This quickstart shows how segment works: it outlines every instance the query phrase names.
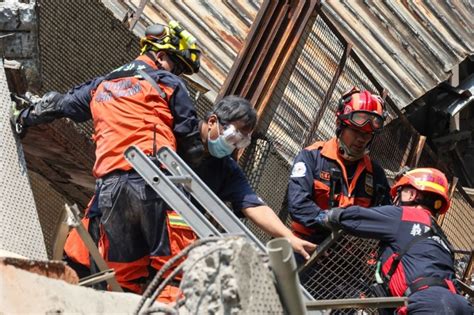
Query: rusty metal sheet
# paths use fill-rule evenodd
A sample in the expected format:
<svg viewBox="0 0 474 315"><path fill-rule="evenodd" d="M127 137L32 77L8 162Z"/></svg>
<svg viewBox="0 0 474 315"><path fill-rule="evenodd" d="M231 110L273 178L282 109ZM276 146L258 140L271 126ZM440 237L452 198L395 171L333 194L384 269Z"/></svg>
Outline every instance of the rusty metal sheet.
<svg viewBox="0 0 474 315"><path fill-rule="evenodd" d="M229 72L244 42L261 5L262 0L217 1L193 0L176 1L158 0L149 0L144 8L133 31L138 36L143 36L146 26L155 23L165 23L172 19L178 21L196 37L197 41L203 52L200 72L191 77L211 91L205 95L211 100L215 99ZM120 20L127 19L131 13L138 10L141 0L102 0L103 4Z"/></svg>
<svg viewBox="0 0 474 315"><path fill-rule="evenodd" d="M474 18L474 5L472 1L374 1L345 1L325 1L322 7L324 13L349 42L353 43L355 50L380 84L388 90L391 98L400 109L405 107L440 83L450 77L452 68L474 53Z"/></svg>
<svg viewBox="0 0 474 315"><path fill-rule="evenodd" d="M402 2L384 1L323 1L322 10L347 40L354 44L354 48L382 86L386 87L395 104L401 109L441 82L450 77L452 68L474 52L473 31L474 8L472 1L421 1L415 0ZM194 31L204 51L202 72L195 77L211 90L208 96L212 101L223 84L259 10L263 6L263 1L205 1L201 0L173 1L156 0L148 2L135 29L137 35L143 34L144 27L154 22L162 23L169 19L175 19ZM120 19L126 17L128 12L134 12L139 8L140 0L101 0Z"/></svg>

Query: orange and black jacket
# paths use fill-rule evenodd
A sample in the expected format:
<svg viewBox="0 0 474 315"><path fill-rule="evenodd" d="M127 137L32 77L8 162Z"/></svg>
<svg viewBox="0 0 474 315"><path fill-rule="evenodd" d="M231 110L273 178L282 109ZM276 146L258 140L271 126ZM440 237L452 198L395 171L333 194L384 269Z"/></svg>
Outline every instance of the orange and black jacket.
<svg viewBox="0 0 474 315"><path fill-rule="evenodd" d="M334 138L326 142L317 142L301 151L295 158L288 189L288 209L293 221L292 226L293 231L299 236L318 243L324 239L328 233L315 225L315 219L320 212L329 208L330 190L330 183L331 179L330 170L335 168L341 171L341 180L336 181L334 195L337 207L346 207L352 205L358 205L366 207L390 204L389 186L383 169L366 155L357 163L347 168L338 155L337 139Z"/></svg>
<svg viewBox="0 0 474 315"><path fill-rule="evenodd" d="M94 176L99 178L115 170L129 171L132 167L124 160L123 153L130 145L136 145L147 154L151 154L153 150L153 142L155 138L156 150L163 146L169 146L176 150L180 139L185 139L188 135L193 134L199 142L198 121L194 106L182 79L169 72L159 69L149 57L143 55L116 70L107 76L99 77L75 87L64 94L60 94L51 102L46 110L48 115L47 119L38 115L25 113L23 120L26 126L47 122L57 118L66 117L78 122L82 122L93 118L94 126L94 133L93 138L96 144L96 159L93 171ZM157 83L165 95L161 93L146 80L136 74L138 70L144 71Z"/></svg>

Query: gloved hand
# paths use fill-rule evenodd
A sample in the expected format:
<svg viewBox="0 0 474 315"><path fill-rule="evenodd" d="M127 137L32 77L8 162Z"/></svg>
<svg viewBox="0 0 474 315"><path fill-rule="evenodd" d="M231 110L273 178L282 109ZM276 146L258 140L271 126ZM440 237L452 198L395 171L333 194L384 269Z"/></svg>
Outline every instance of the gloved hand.
<svg viewBox="0 0 474 315"><path fill-rule="evenodd" d="M320 213L316 216L315 221L315 225L318 226L326 228L332 230L336 230L340 228L341 228L340 223L340 219L341 215L344 210L344 208L343 208L337 207L339 208L333 208L326 211L320 211Z"/></svg>
<svg viewBox="0 0 474 315"><path fill-rule="evenodd" d="M320 211L318 215L317 215L315 219L317 227L318 226L328 228L330 227L328 221L327 211Z"/></svg>
<svg viewBox="0 0 474 315"><path fill-rule="evenodd" d="M21 96L14 94L11 95L13 100L12 105L10 109L10 121L15 132L22 137L25 135L26 127L22 119L22 115L25 111L30 110L37 103L41 101L41 97L34 95L29 92L26 92L25 95Z"/></svg>

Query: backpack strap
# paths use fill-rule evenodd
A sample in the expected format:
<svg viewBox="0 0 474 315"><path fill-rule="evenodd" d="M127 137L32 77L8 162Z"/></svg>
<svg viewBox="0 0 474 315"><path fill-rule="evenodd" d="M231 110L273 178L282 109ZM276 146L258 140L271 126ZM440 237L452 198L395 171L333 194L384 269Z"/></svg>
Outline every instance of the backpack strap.
<svg viewBox="0 0 474 315"><path fill-rule="evenodd" d="M433 218L434 217L430 217L432 228L434 235L438 236L446 246L448 251L449 251L454 261L454 256L455 250L442 229L438 224Z"/></svg>
<svg viewBox="0 0 474 315"><path fill-rule="evenodd" d="M166 95L164 91L160 88L156 81L151 78L151 76L144 71L142 70L138 70L137 73L143 78L151 84L157 91L160 96L164 99L166 99Z"/></svg>
<svg viewBox="0 0 474 315"><path fill-rule="evenodd" d="M104 79L105 80L111 80L119 78L132 77L137 75L137 74L150 83L153 88L157 91L160 96L165 100L166 96L165 92L161 89L156 81L147 73L141 69L137 70L137 69L138 68L134 67L132 69L128 70L122 70L114 71L107 75ZM148 68L149 66L145 64Z"/></svg>

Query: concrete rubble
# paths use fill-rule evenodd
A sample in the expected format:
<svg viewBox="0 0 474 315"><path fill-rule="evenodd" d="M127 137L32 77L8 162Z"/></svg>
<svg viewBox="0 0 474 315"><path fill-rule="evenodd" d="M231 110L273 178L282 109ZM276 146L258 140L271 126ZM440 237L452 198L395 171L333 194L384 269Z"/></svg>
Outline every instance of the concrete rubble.
<svg viewBox="0 0 474 315"><path fill-rule="evenodd" d="M214 242L206 244L192 250L184 264L184 274L181 287L185 297L185 304L179 313L208 314L283 314L283 308L276 290L273 277L267 263L267 256L259 253L255 247L242 237L231 237Z"/></svg>
<svg viewBox="0 0 474 315"><path fill-rule="evenodd" d="M136 308L141 297L135 294L101 291L76 285L70 282L77 282L77 275L68 267L61 273L60 262L41 262L15 258L2 258L0 262L0 314L127 314L131 314Z"/></svg>
<svg viewBox="0 0 474 315"><path fill-rule="evenodd" d="M179 307L178 314L257 314L263 313L285 314L276 289L273 276L268 266L268 257L260 252L243 237L229 237L197 247L191 251L183 266L184 273L181 288L185 297L184 304ZM131 314L136 310L141 296L130 293L105 292L79 286L77 276L73 270L58 261L34 261L3 251L2 256L11 256L0 258L0 314L67 314ZM152 307L159 306L156 302Z"/></svg>
<svg viewBox="0 0 474 315"><path fill-rule="evenodd" d="M0 301L1 309L0 313L5 314L60 314L64 313L85 314L131 314L140 300L140 296L129 293L125 293L105 292L66 283L65 281L53 279L42 276L7 265L0 264L0 278L1 288Z"/></svg>

